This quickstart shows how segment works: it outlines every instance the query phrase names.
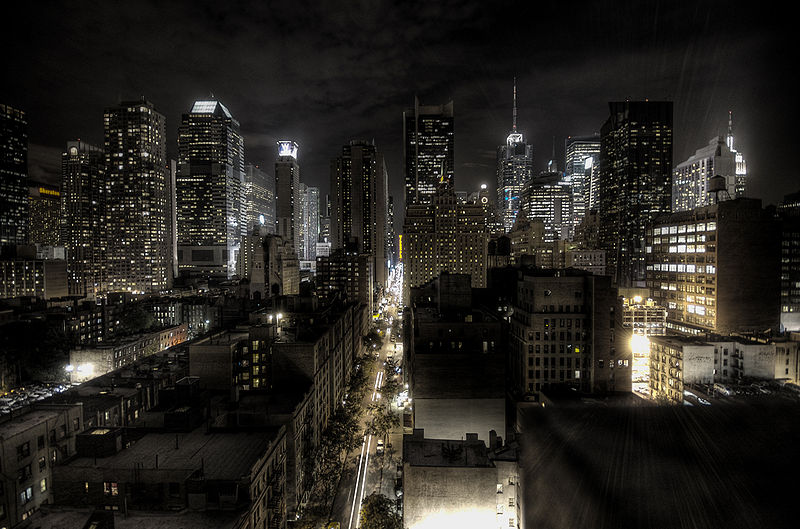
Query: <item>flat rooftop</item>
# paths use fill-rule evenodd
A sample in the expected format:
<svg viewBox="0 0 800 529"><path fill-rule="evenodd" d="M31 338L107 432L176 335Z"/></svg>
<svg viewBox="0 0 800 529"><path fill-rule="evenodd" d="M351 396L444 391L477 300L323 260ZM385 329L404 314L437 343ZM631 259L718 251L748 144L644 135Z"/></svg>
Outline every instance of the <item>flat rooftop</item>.
<svg viewBox="0 0 800 529"><path fill-rule="evenodd" d="M188 434L162 433L148 433L130 447L106 458L77 458L66 466L72 468L129 469L140 463L142 469L155 469L158 455L158 470L193 470L203 466L206 479L234 481L249 474L255 461L265 453L278 428L268 432L236 433L205 433L204 428L198 428ZM178 446L176 450L176 438Z"/></svg>
<svg viewBox="0 0 800 529"><path fill-rule="evenodd" d="M450 467L492 467L493 465L488 457L488 450L483 441L476 439L459 440L429 439L423 438L420 430L415 430L414 435L403 435L403 462L413 466Z"/></svg>

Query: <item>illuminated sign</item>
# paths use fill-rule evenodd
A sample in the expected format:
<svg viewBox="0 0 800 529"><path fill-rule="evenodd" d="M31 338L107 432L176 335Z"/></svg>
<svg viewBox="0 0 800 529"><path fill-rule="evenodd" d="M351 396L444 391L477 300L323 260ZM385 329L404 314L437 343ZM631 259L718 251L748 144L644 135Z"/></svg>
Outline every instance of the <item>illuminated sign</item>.
<svg viewBox="0 0 800 529"><path fill-rule="evenodd" d="M289 156L297 159L297 154L298 146L296 142L292 141L285 141L278 141L279 151L279 156Z"/></svg>
<svg viewBox="0 0 800 529"><path fill-rule="evenodd" d="M402 252L402 234L400 234L399 237L399 260L402 260L403 257Z"/></svg>
<svg viewBox="0 0 800 529"><path fill-rule="evenodd" d="M39 187L39 194L42 195L42 194L47 195L56 196L60 196L60 192L55 190L47 189L48 188Z"/></svg>
<svg viewBox="0 0 800 529"><path fill-rule="evenodd" d="M265 221L265 218L263 214L260 214L258 218L259 221L261 225L264 225Z"/></svg>
<svg viewBox="0 0 800 529"><path fill-rule="evenodd" d="M591 169L593 166L593 158L591 157L587 157L584 161L584 166L585 170Z"/></svg>

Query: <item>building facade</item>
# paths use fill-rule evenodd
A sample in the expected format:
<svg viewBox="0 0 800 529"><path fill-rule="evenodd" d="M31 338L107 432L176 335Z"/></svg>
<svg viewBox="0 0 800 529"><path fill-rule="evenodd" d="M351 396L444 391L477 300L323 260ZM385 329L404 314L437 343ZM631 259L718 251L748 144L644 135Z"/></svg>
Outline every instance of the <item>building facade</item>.
<svg viewBox="0 0 800 529"><path fill-rule="evenodd" d="M673 102L641 101L609 102L610 115L601 130L601 143L599 175L599 235L601 248L606 250L609 270L617 285L625 287L642 286L645 279L645 260L644 243L646 227L657 216L669 212L671 194Z"/></svg>
<svg viewBox="0 0 800 529"><path fill-rule="evenodd" d="M454 117L452 101L442 105L421 105L419 99L415 97L414 108L407 110L403 113L403 151L405 186L405 203L407 208L413 204L429 204L433 202L437 189L441 186L447 189L453 189L454 165Z"/></svg>
<svg viewBox="0 0 800 529"><path fill-rule="evenodd" d="M676 332L693 335L706 333L761 332L778 328L780 295L779 222L767 211L762 209L760 200L743 198L659 217L647 231L646 250L647 262L647 285L656 304L667 308L667 327Z"/></svg>
<svg viewBox="0 0 800 529"><path fill-rule="evenodd" d="M509 366L510 379L516 394L539 400L542 393L567 385L587 394L631 392L632 359L630 349L630 331L624 328L622 305L608 276L593 276L587 272L571 270L520 270L517 282L517 291L511 323L512 327Z"/></svg>
<svg viewBox="0 0 800 529"><path fill-rule="evenodd" d="M96 298L108 290L107 264L107 236L106 215L107 185L105 178L105 157L102 149L80 141L69 141L62 156L61 237L66 250L69 278L69 295L83 295Z"/></svg>
<svg viewBox="0 0 800 529"><path fill-rule="evenodd" d="M597 174L594 168L599 160L600 150L600 138L599 134L587 136L570 136L565 141L565 174L564 181L568 183L571 190L573 209L573 224L576 225L583 221L588 210L596 208Z"/></svg>
<svg viewBox="0 0 800 529"><path fill-rule="evenodd" d="M370 254L372 262L371 267L374 274L373 283L378 288L385 286L388 274L387 265L387 230L388 174L383 156L373 143L355 140L342 148L342 154L331 162L330 184L331 188L331 232L333 248L343 248L350 244L355 244L357 253Z"/></svg>
<svg viewBox="0 0 800 529"><path fill-rule="evenodd" d="M61 218L61 194L58 187L44 184L37 184L29 187L28 204L28 243L49 246L61 246L60 228Z"/></svg>
<svg viewBox="0 0 800 529"><path fill-rule="evenodd" d="M195 101L189 113L183 115L178 134L178 171L176 179L179 271L186 274L230 278L235 272L242 237L245 233L246 220L244 160L244 141L239 129L239 123L220 101Z"/></svg>
<svg viewBox="0 0 800 529"><path fill-rule="evenodd" d="M708 179L718 176L724 178L725 184L723 192L727 194L727 198L737 198L737 153L730 150L723 137L719 136L711 139L706 146L696 151L694 155L678 165L673 171L672 194L672 212L685 211L712 204L717 202L717 198Z"/></svg>
<svg viewBox="0 0 800 529"><path fill-rule="evenodd" d="M423 285L444 271L456 274L467 274L471 276L472 286L480 289L486 285L486 270L488 235L485 224L484 209L478 204L458 204L453 191L444 191L435 196L433 203L412 205L407 207L401 246L401 259L404 265L403 285L403 300L409 300L410 288Z"/></svg>
<svg viewBox="0 0 800 529"><path fill-rule="evenodd" d="M278 141L278 157L275 164L276 194L276 233L285 241L293 245L294 251L299 259L302 246L299 228L302 222L302 210L299 197L300 189L300 168L297 161L298 151L298 144L293 141Z"/></svg>
<svg viewBox="0 0 800 529"><path fill-rule="evenodd" d="M27 123L25 112L5 104L0 104L0 245L26 244L28 240L27 226L28 222L28 177L27 156L28 146Z"/></svg>
<svg viewBox="0 0 800 529"><path fill-rule="evenodd" d="M527 184L522 192L521 206L523 214L529 220L541 220L544 225L544 242L551 242L561 240L568 240L572 239L574 217L573 212L573 195L569 184L563 180L561 173L543 173Z"/></svg>
<svg viewBox="0 0 800 529"><path fill-rule="evenodd" d="M152 103L143 99L139 101L122 102L118 106L107 108L104 113L105 155L107 190L106 210L107 248L107 270L110 290L135 293L156 292L166 289L171 284L168 218L168 196L167 163L165 156L166 133L164 116L157 111Z"/></svg>

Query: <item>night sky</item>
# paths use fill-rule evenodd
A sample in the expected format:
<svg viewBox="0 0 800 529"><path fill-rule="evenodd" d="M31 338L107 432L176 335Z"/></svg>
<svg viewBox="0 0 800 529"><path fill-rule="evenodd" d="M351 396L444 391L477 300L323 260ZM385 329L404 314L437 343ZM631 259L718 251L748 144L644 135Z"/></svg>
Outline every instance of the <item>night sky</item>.
<svg viewBox="0 0 800 529"><path fill-rule="evenodd" d="M177 156L177 125L194 100L216 95L241 122L248 162L273 166L276 139L298 140L302 182L328 189L329 163L351 138L373 139L386 156L392 194L402 202L402 113L418 94L423 105L455 100L456 188L471 191L484 182L494 187L495 146L502 144L511 126L512 78L518 77L519 128L535 146L535 171L544 169L555 139L557 159L562 165L564 137L597 132L608 115L607 101L630 98L675 101L674 165L726 130L728 109L733 111L737 146L746 156L751 177L748 194L775 203L799 188L792 129L799 113L792 79L799 60L789 13L776 12L773 4L724 2L393 2L356 0L345 2L109 2L16 2L4 7L2 39L4 54L0 101L21 107L28 112L31 177L58 181L61 150L67 140L78 138L101 145L103 107L146 95L167 118L169 156Z"/></svg>

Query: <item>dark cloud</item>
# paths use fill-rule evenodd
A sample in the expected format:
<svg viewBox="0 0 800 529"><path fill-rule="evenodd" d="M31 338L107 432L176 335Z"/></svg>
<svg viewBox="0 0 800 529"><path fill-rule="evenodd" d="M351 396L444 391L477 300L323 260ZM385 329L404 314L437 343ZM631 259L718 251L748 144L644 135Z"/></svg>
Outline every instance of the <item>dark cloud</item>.
<svg viewBox="0 0 800 529"><path fill-rule="evenodd" d="M275 140L289 138L299 141L303 181L328 189L328 163L351 138L373 139L386 154L393 195L402 196L402 111L411 105L415 94L430 105L454 99L456 136L457 188L470 189L494 180L492 158L511 125L511 79L518 77L519 127L534 144L537 169L544 169L555 136L557 155L562 157L564 137L597 132L607 116L607 101L629 98L669 99L675 101L675 164L725 129L728 109L734 112L738 144L748 159L754 194L774 203L799 185L789 159L797 101L784 75L798 62L794 44L788 46L789 21L755 5L735 2L493 2L361 1L347 2L55 2L8 7L13 24L0 35L8 74L0 89L0 99L28 110L31 142L58 148L74 137L101 143L103 107L145 94L168 119L169 153L174 156L177 126L194 99L216 95L242 123L248 160L268 166L273 162Z"/></svg>

